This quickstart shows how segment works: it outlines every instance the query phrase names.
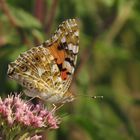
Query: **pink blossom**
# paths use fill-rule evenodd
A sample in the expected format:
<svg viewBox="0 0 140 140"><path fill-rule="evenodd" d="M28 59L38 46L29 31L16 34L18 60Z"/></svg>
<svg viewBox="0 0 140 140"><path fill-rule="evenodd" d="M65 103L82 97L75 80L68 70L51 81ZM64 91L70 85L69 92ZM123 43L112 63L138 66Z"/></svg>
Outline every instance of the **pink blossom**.
<svg viewBox="0 0 140 140"><path fill-rule="evenodd" d="M41 140L42 138L42 136L34 135L36 136L31 137L31 139L29 140Z"/></svg>
<svg viewBox="0 0 140 140"><path fill-rule="evenodd" d="M57 129L58 127L56 124L56 120L53 118L52 113L49 113L47 116L48 123L51 124L50 128L53 129L53 128Z"/></svg>
<svg viewBox="0 0 140 140"><path fill-rule="evenodd" d="M59 128L58 127L58 120L51 111L49 111L40 104L35 105L26 101L21 99L20 96L21 95L11 95L13 96L9 96L3 100L0 97L0 116L4 116L2 117L7 121L9 125L15 125L13 124L18 123L27 126L31 126L35 128L47 127L48 129L48 126L53 129Z"/></svg>
<svg viewBox="0 0 140 140"><path fill-rule="evenodd" d="M2 100L0 96L0 121L1 119L0 127L4 129L1 129L4 139L9 140L10 137L16 136L16 139L19 139L20 137L23 139L37 140L41 140L42 136L36 135L38 132L42 132L46 130L44 129L57 129L58 127L59 122L57 117L53 114L55 114L55 109L50 110L50 111L45 108L42 104L38 104L34 105L34 104L28 101L23 100L20 95L14 94L16 95L11 95L6 98ZM29 130L32 132L31 134L29 131Z"/></svg>

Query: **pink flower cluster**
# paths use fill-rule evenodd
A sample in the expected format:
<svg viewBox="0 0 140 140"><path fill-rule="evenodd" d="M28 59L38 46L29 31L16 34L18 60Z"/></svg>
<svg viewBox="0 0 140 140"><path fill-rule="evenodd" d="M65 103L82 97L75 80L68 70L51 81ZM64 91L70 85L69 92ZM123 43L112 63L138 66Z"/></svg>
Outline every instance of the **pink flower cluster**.
<svg viewBox="0 0 140 140"><path fill-rule="evenodd" d="M58 120L54 115L55 110L49 111L46 109L45 109L43 105L39 104L35 105L20 98L20 95L11 95L13 96L9 96L3 100L0 97L0 118L2 118L11 126L15 125L16 124L21 124L25 126L30 126L36 128L40 128L44 127L54 129L58 128L59 121Z"/></svg>
<svg viewBox="0 0 140 140"><path fill-rule="evenodd" d="M42 139L42 136L34 135L36 136L31 137L30 140L38 140Z"/></svg>

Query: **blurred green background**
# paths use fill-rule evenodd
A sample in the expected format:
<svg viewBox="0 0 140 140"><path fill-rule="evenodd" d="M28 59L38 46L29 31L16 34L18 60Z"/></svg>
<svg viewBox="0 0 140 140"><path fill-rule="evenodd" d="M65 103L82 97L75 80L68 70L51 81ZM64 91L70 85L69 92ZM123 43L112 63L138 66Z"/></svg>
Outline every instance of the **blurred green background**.
<svg viewBox="0 0 140 140"><path fill-rule="evenodd" d="M59 130L48 132L46 138L48 140L140 140L140 45L140 0L59 0L4 0L0 0L0 91L2 98L11 92L15 91L19 92L23 89L15 81L9 80L6 74L8 63L16 59L20 53L40 44L50 37L51 35L62 21L71 18L78 18L80 21L80 51L78 57L78 62L74 78L72 85L72 89L75 94L79 95L77 99L73 103L69 103L63 106L59 113L62 117L62 121ZM91 99L90 96L104 96L104 99ZM90 97L83 96L85 95Z"/></svg>

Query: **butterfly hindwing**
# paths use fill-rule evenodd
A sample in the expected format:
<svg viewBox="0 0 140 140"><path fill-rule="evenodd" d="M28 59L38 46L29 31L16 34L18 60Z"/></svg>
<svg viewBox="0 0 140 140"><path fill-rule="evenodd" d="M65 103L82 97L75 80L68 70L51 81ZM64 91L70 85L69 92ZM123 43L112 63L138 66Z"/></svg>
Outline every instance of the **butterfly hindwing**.
<svg viewBox="0 0 140 140"><path fill-rule="evenodd" d="M12 78L16 80L23 86L30 90L31 90L31 88L39 91L46 90L46 89L49 90L56 85L55 81L62 81L61 79L59 80L60 74L59 70L53 56L50 53L46 48L40 47L33 47L33 48L22 54L18 57L16 61L10 64L9 67L8 74L13 77Z"/></svg>

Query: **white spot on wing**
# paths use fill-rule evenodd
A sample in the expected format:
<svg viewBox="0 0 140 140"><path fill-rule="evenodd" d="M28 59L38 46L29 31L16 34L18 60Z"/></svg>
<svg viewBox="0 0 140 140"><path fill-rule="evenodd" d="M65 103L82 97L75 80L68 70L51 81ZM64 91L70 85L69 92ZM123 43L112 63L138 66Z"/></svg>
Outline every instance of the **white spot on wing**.
<svg viewBox="0 0 140 140"><path fill-rule="evenodd" d="M73 44L71 42L69 45L68 43L68 48L69 50L73 50Z"/></svg>
<svg viewBox="0 0 140 140"><path fill-rule="evenodd" d="M73 34L75 34L75 36L79 36L79 31L77 31Z"/></svg>
<svg viewBox="0 0 140 140"><path fill-rule="evenodd" d="M59 78L58 76L57 81L62 82L62 78L60 76Z"/></svg>
<svg viewBox="0 0 140 140"><path fill-rule="evenodd" d="M38 75L40 76L46 71L44 69L40 68L36 69L38 70Z"/></svg>
<svg viewBox="0 0 140 140"><path fill-rule="evenodd" d="M53 40L54 41L55 41L59 38L58 37L55 33L53 37L52 36Z"/></svg>
<svg viewBox="0 0 140 140"><path fill-rule="evenodd" d="M56 65L52 65L52 71L53 73L58 72L58 67L57 69Z"/></svg>
<svg viewBox="0 0 140 140"><path fill-rule="evenodd" d="M79 49L80 48L76 45L74 45L71 43L69 44L68 45L68 49L73 51L73 53L78 53Z"/></svg>
<svg viewBox="0 0 140 140"><path fill-rule="evenodd" d="M66 42L66 37L64 36L61 40L62 43Z"/></svg>
<svg viewBox="0 0 140 140"><path fill-rule="evenodd" d="M57 34L61 34L62 32L59 28L57 31Z"/></svg>
<svg viewBox="0 0 140 140"><path fill-rule="evenodd" d="M71 70L71 66L69 62L65 61L64 60L63 66L69 70L70 71Z"/></svg>
<svg viewBox="0 0 140 140"><path fill-rule="evenodd" d="M79 49L79 47L75 45L73 47L73 53L78 53Z"/></svg>
<svg viewBox="0 0 140 140"><path fill-rule="evenodd" d="M46 40L45 42L46 44L50 44L51 43L50 40ZM44 45L40 46L43 47L43 46Z"/></svg>
<svg viewBox="0 0 140 140"><path fill-rule="evenodd" d="M68 20L67 19L66 23L69 30L71 31L71 26Z"/></svg>

